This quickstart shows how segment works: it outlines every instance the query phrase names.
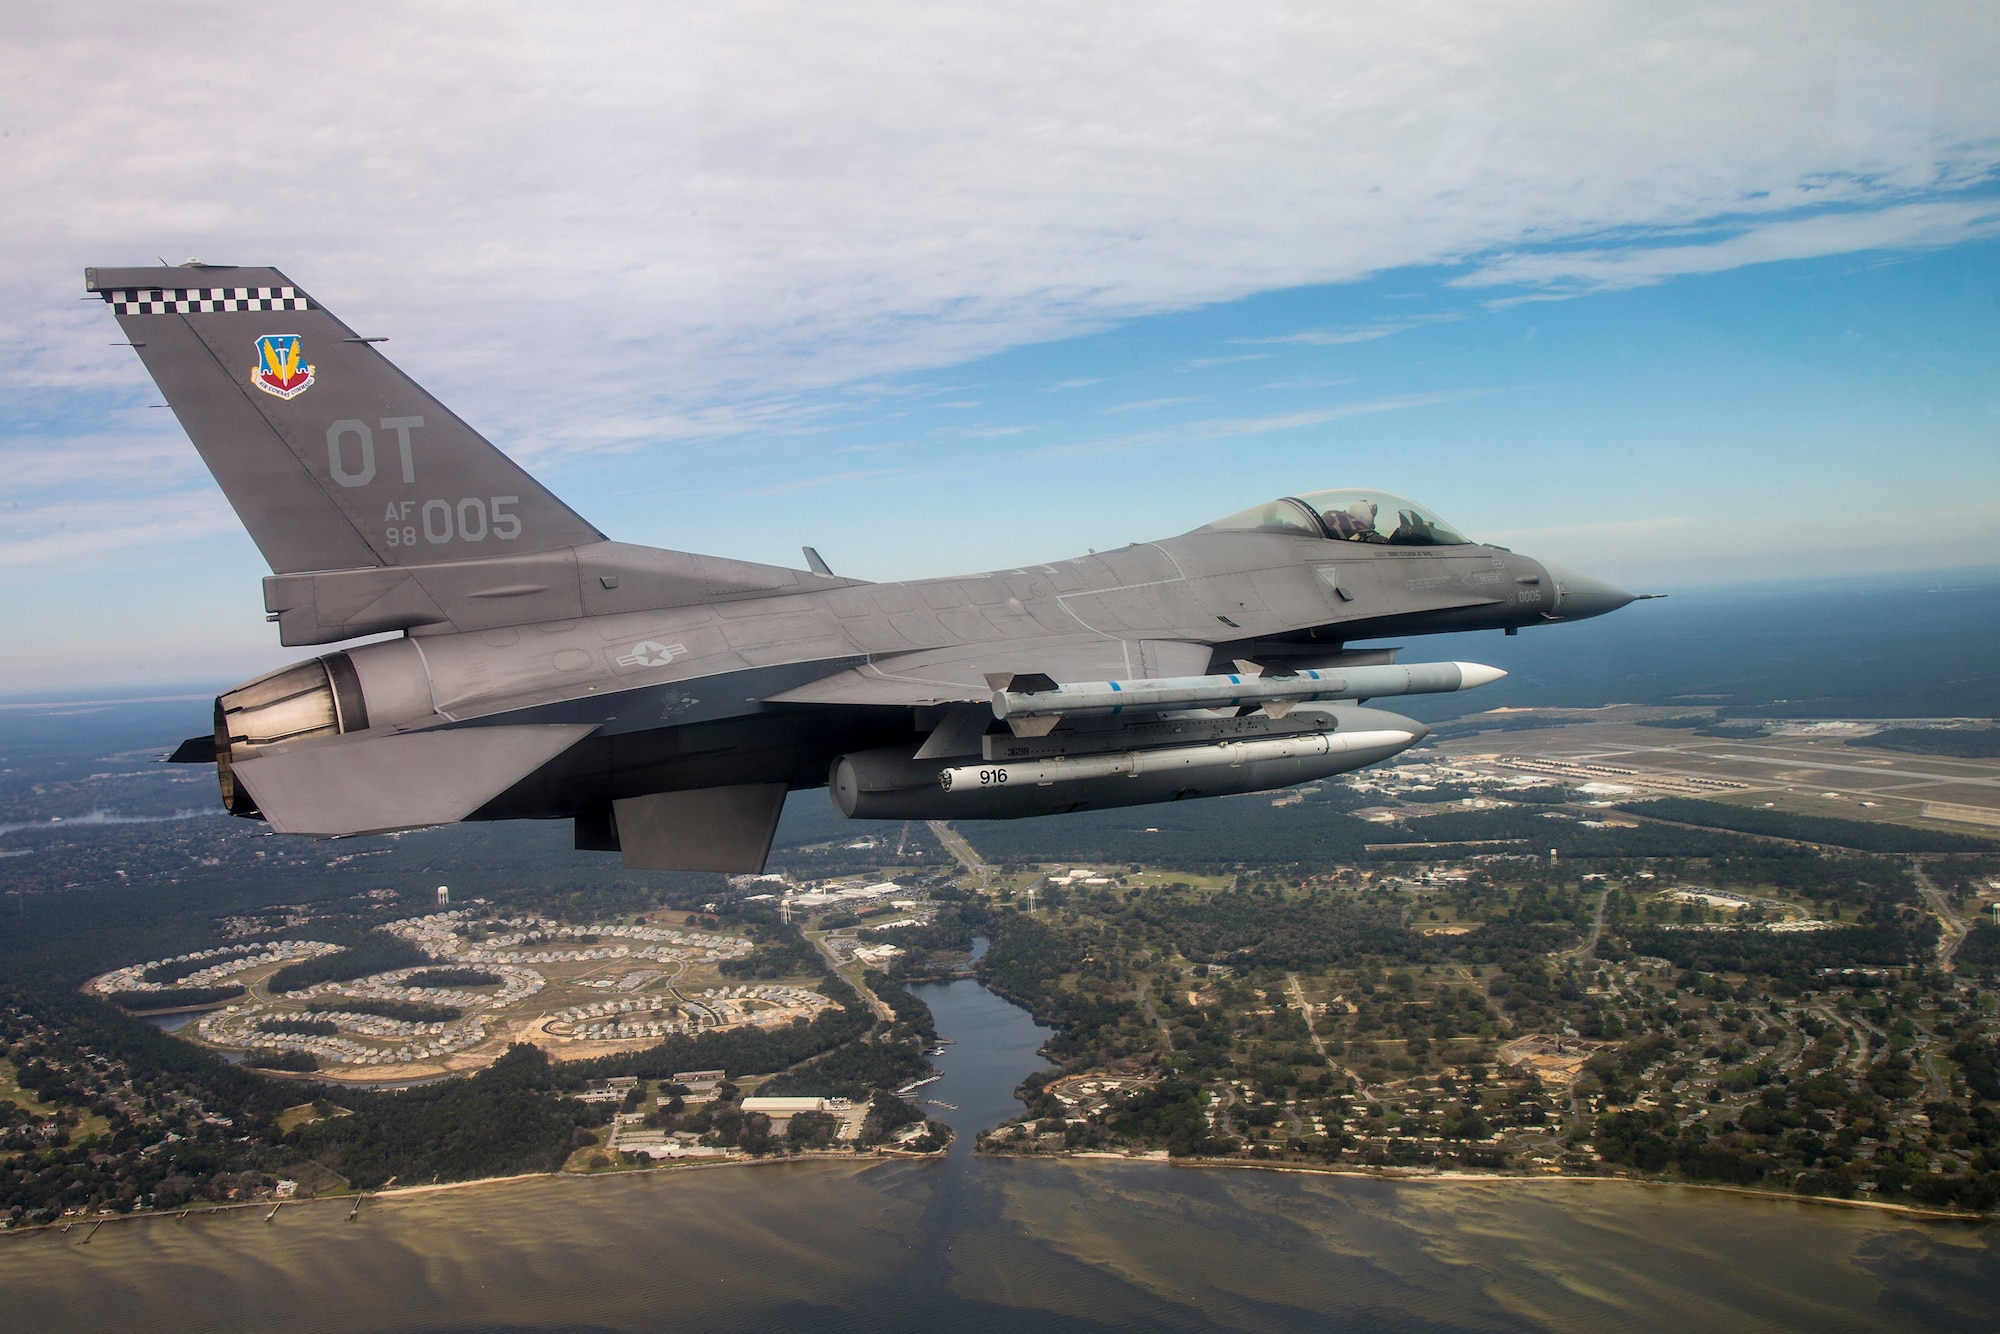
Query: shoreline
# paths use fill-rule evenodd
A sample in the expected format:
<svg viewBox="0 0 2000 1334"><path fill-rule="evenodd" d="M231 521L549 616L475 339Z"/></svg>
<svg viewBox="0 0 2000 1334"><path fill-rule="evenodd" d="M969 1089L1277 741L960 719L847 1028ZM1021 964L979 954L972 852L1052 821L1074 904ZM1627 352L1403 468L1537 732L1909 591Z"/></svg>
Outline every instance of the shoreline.
<svg viewBox="0 0 2000 1334"><path fill-rule="evenodd" d="M1977 1214L1873 1200L1805 1195L1717 1183L1621 1176L1405 1171L1214 1159L1153 1157L1115 1153L1001 1154L974 1151L978 1156L997 1160L1119 1163L1206 1170L1239 1170L1369 1180L1401 1185L1613 1185L1660 1189L1683 1189L1725 1194L1750 1199L1879 1211L1919 1221L1971 1223L1986 1226L2000 1224L2000 1213Z"/></svg>
<svg viewBox="0 0 2000 1334"><path fill-rule="evenodd" d="M1024 1155L984 1153L974 1148L973 1156L993 1161L1098 1163L1181 1169L1263 1172L1372 1181L1398 1185L1614 1186L1701 1191L1753 1200L1873 1211L1917 1223L2000 1224L2000 1214L1971 1214L1882 1201L1799 1195L1724 1184L1614 1176L1533 1175L1459 1172L1385 1172L1381 1170L1209 1159L1176 1159L1105 1152ZM391 1202L440 1193L542 1180L584 1182L616 1178L725 1169L765 1168L793 1163L839 1163L862 1167L897 1161L942 1161L947 1151L920 1153L898 1150L875 1150L865 1154L816 1152L772 1157L692 1161L645 1167L620 1167L587 1173L560 1169L320 1196L305 1200L222 1202L200 1207L69 1219L0 1231L0 1238L87 1230L83 1245L105 1224L174 1220L259 1209L268 1210L267 1223L284 1208L345 1203L357 1218L363 1205L371 1201Z"/></svg>
<svg viewBox="0 0 2000 1334"><path fill-rule="evenodd" d="M862 1153L811 1152L756 1158L706 1159L645 1166L622 1166L583 1173L564 1169L400 1186L325 1195L302 1199L213 1202L171 1210L136 1210L123 1214L94 1215L0 1230L0 1238L86 1230L87 1238L103 1226L120 1223L182 1221L190 1218L251 1210L268 1210L267 1221L273 1221L283 1208L335 1204L347 1204L358 1218L362 1206L373 1201L392 1202L431 1194L544 1180L590 1182L604 1179L736 1168L757 1168L804 1162L851 1164L860 1167L895 1161L941 1161L947 1150L924 1153L882 1148Z"/></svg>

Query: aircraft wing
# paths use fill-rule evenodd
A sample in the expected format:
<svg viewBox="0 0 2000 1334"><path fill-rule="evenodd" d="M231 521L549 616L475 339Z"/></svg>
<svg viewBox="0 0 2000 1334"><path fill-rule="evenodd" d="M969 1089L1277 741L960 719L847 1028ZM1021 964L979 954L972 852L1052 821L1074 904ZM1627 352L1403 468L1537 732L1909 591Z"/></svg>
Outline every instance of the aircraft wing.
<svg viewBox="0 0 2000 1334"><path fill-rule="evenodd" d="M1093 634L1010 640L875 656L862 665L768 697L768 702L838 705L931 705L990 701L994 690L990 676L1045 676L1055 683L1197 675L1208 669L1213 649L1206 643L1157 640L1128 640Z"/></svg>

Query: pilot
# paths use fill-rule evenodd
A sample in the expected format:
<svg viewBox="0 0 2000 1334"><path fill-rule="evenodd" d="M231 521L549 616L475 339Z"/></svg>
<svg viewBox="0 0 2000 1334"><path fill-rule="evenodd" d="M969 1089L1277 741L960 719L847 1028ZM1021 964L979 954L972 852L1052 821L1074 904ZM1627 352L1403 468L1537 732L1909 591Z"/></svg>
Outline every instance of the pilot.
<svg viewBox="0 0 2000 1334"><path fill-rule="evenodd" d="M1344 509L1327 511L1324 517L1330 531L1338 539L1356 541L1382 541L1375 527L1378 508L1374 501L1358 498Z"/></svg>

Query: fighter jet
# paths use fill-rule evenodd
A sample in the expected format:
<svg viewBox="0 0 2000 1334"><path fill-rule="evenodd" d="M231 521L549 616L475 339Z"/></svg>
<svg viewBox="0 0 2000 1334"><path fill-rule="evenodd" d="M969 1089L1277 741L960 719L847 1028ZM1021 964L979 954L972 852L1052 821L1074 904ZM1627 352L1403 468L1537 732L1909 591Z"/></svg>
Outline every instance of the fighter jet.
<svg viewBox="0 0 2000 1334"><path fill-rule="evenodd" d="M1309 491L1256 505L1180 535L1047 563L955 577L878 584L836 576L810 547L804 571L611 541L434 398L276 268L190 266L86 269L86 290L106 303L269 565L263 600L283 646L324 646L392 632L396 637L331 651L244 683L216 699L214 734L185 741L171 759L216 765L226 808L284 833L337 838L475 820L570 819L579 850L618 851L632 868L761 871L787 793L824 786L847 818L1009 818L1269 790L1380 763L1426 736L1425 726L1365 701L1478 686L1503 674L1472 663L1397 664L1395 648L1350 647L1389 637L1570 622L1620 609L1635 595L1463 535L1417 502L1366 489Z"/></svg>

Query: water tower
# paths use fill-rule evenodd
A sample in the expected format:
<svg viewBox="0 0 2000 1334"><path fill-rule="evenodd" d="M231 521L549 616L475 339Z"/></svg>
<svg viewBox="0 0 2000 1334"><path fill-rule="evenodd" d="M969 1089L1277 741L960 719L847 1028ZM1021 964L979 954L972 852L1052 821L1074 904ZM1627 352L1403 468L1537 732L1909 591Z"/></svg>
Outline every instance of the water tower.
<svg viewBox="0 0 2000 1334"><path fill-rule="evenodd" d="M449 890L447 886L440 885L437 889L437 902L440 907L448 906L449 902Z"/></svg>

